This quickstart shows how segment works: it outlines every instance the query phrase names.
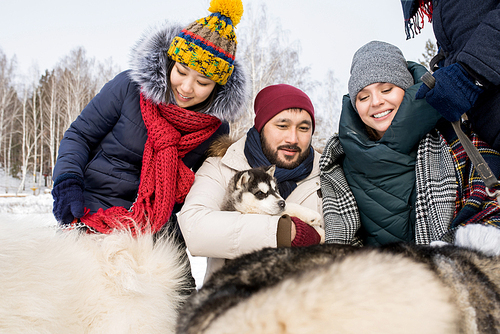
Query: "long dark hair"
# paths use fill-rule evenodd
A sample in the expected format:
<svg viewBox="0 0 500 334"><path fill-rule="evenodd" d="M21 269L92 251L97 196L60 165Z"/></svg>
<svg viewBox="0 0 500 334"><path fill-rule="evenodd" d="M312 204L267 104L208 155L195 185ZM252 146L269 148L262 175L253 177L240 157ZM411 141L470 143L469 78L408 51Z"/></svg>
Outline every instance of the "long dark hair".
<svg viewBox="0 0 500 334"><path fill-rule="evenodd" d="M210 107L213 103L215 99L220 88L220 84L216 83L211 93L204 101L197 104L186 109L193 111L205 113ZM169 101L172 94L171 82L170 79L171 73L175 64L175 61L171 60L167 68L167 101Z"/></svg>

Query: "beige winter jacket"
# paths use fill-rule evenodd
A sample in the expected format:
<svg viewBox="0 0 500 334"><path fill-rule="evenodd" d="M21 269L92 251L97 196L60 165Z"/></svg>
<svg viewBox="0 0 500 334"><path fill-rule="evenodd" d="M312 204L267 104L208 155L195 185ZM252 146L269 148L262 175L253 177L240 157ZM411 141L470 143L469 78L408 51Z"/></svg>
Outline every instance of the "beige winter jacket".
<svg viewBox="0 0 500 334"><path fill-rule="evenodd" d="M190 253L194 256L202 256L208 258L205 280L215 271L223 266L226 259L232 259L243 254L264 248L277 246L277 226L280 216L274 216L251 214L242 214L238 212L229 212L220 210L228 183L231 178L236 172L251 168L246 159L244 152L246 135L228 148L226 154L222 157L211 157L207 159L198 171L193 185L178 216L178 221ZM299 182L296 189L287 197L287 202L297 203L317 211L322 215L322 201L320 196L319 160L320 154L315 152L313 171L307 178Z"/></svg>

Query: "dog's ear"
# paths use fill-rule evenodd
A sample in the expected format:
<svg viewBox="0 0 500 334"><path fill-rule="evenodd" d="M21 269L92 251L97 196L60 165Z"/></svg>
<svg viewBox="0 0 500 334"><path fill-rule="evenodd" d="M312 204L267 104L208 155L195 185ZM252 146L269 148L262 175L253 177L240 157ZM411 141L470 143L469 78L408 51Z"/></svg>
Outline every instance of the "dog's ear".
<svg viewBox="0 0 500 334"><path fill-rule="evenodd" d="M274 177L274 174L276 167L275 165L271 165L267 167L266 168L266 173L270 175L272 177Z"/></svg>
<svg viewBox="0 0 500 334"><path fill-rule="evenodd" d="M241 189L243 184L244 184L248 183L251 177L248 171L244 171L240 176L237 181L235 187L237 189Z"/></svg>

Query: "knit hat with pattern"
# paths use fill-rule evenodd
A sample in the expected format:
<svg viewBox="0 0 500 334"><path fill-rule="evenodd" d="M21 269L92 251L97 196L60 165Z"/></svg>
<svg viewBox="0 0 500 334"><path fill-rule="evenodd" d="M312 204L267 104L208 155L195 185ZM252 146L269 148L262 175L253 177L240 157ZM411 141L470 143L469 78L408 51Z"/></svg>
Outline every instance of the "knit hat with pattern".
<svg viewBox="0 0 500 334"><path fill-rule="evenodd" d="M407 62L403 54L400 49L393 45L385 42L377 41L371 41L357 50L353 57L350 73L351 75L348 84L348 89L351 102L355 110L357 111L355 103L357 94L364 88L369 85L374 83L383 82L391 83L405 90L414 84L413 78L407 67Z"/></svg>
<svg viewBox="0 0 500 334"><path fill-rule="evenodd" d="M212 14L206 17L200 19L192 23L182 30L173 40L168 51L168 55L171 59L199 72L221 85L226 84L234 69L234 62L237 44L234 28L239 22L243 13L243 5L241 0L212 0L210 4L209 10Z"/></svg>

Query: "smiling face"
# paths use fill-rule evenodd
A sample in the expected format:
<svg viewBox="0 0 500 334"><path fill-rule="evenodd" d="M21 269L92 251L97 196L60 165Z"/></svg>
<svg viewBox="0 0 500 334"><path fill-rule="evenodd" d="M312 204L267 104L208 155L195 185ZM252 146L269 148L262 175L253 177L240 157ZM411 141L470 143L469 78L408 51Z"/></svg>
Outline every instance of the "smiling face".
<svg viewBox="0 0 500 334"><path fill-rule="evenodd" d="M170 81L171 88L178 106L185 109L196 105L204 101L208 98L215 87L215 82L196 71L180 63L176 62L171 70Z"/></svg>
<svg viewBox="0 0 500 334"><path fill-rule="evenodd" d="M364 123L375 131L379 140L383 136L391 124L403 99L405 92L402 88L390 83L374 83L362 89L356 96L356 108L360 117Z"/></svg>
<svg viewBox="0 0 500 334"><path fill-rule="evenodd" d="M291 169L295 168L307 158L312 138L312 119L310 115L307 111L300 109L288 109L279 113L268 121L264 126L261 131L262 149L269 162L281 168Z"/></svg>

